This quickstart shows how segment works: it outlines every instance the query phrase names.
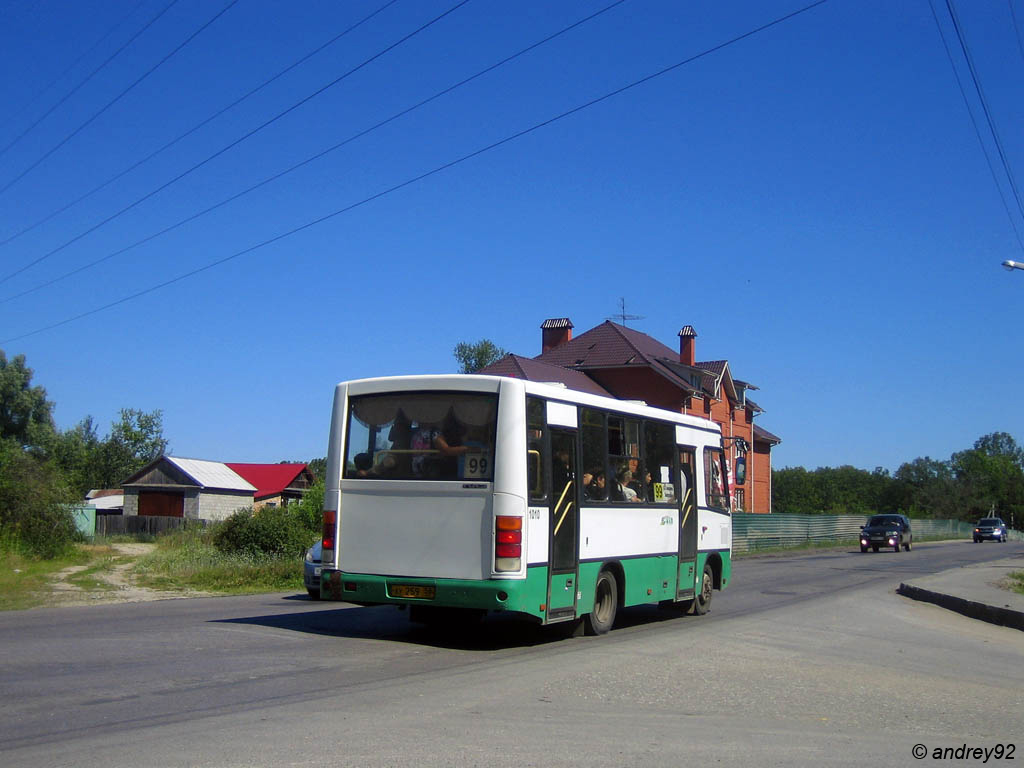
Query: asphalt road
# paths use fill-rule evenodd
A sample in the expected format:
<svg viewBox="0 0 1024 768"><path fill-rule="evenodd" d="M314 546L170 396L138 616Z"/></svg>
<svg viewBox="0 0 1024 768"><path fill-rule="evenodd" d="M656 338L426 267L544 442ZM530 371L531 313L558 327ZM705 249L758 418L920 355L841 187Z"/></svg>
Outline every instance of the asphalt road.
<svg viewBox="0 0 1024 768"><path fill-rule="evenodd" d="M978 544L917 544L911 553L863 554L856 550L738 560L731 588L716 595L708 617L679 616L652 606L626 610L609 636L576 639L501 619L488 621L472 636L443 637L418 629L394 608L358 608L311 602L303 594L181 600L12 612L0 615L0 766L489 766L891 765L982 764L983 760L933 760L934 749L989 748L989 764L1024 760L1024 633L971 619L894 594L900 580L965 564L1024 553L1024 543Z"/></svg>

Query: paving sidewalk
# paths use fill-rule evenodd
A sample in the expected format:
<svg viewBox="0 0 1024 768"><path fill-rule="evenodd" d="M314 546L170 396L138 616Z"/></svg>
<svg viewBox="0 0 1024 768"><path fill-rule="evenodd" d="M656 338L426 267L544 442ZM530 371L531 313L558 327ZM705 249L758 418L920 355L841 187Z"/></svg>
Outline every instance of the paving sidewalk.
<svg viewBox="0 0 1024 768"><path fill-rule="evenodd" d="M1002 588L997 585L1015 571L1024 571L1024 555L1018 555L1010 558L965 566L916 578L900 584L896 592L909 598L929 602L974 618L1024 631L1024 594Z"/></svg>

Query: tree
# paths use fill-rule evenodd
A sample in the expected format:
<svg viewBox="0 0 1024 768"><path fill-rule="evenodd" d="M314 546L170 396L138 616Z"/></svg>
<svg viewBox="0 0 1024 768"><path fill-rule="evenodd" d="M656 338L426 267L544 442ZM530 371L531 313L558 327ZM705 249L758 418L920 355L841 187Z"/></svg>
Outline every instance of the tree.
<svg viewBox="0 0 1024 768"><path fill-rule="evenodd" d="M1024 510L1024 473L1014 457L1014 452L987 453L984 449L975 449L954 454L951 461L957 481L964 493L964 502L959 516L969 521L992 514L1006 518L1018 518ZM985 444L984 438L975 444Z"/></svg>
<svg viewBox="0 0 1024 768"><path fill-rule="evenodd" d="M40 386L31 386L33 371L25 365L25 355L17 355L8 361L4 352L0 349L0 438L14 438L21 446L39 448L44 446L52 439L55 429L52 415L53 403L46 399L46 390Z"/></svg>
<svg viewBox="0 0 1024 768"><path fill-rule="evenodd" d="M487 339L483 339L473 344L462 342L458 343L454 349L454 356L460 365L460 373L475 373L495 362L506 355L506 351Z"/></svg>
<svg viewBox="0 0 1024 768"><path fill-rule="evenodd" d="M1024 471L1024 449L1019 446L1010 434L1003 432L994 432L979 438L974 445L974 449L993 457L1004 456Z"/></svg>
<svg viewBox="0 0 1024 768"><path fill-rule="evenodd" d="M312 459L307 463L307 467L316 480L323 480L326 476L327 462L326 457L322 457Z"/></svg>
<svg viewBox="0 0 1024 768"><path fill-rule="evenodd" d="M74 427L59 434L53 442L52 453L53 458L62 471L69 486L80 500L90 489L105 487L100 481L103 443L99 439L93 419L90 415Z"/></svg>
<svg viewBox="0 0 1024 768"><path fill-rule="evenodd" d="M887 495L889 502L886 511L901 511L948 519L960 518L964 502L963 488L957 481L949 461L934 460L926 456L900 466L894 477L894 485Z"/></svg>
<svg viewBox="0 0 1024 768"><path fill-rule="evenodd" d="M799 514L817 514L825 511L815 476L802 467L788 467L772 471L772 508L776 513Z"/></svg>
<svg viewBox="0 0 1024 768"><path fill-rule="evenodd" d="M13 438L0 438L0 533L28 553L50 559L66 551L78 536L68 504L73 498L64 483L59 469L53 461L42 458L27 451Z"/></svg>
<svg viewBox="0 0 1024 768"><path fill-rule="evenodd" d="M156 410L147 413L136 409L121 409L120 420L113 423L110 434L100 447L94 487L107 488L117 487L127 478L152 461L166 453L168 444L162 433L162 411Z"/></svg>

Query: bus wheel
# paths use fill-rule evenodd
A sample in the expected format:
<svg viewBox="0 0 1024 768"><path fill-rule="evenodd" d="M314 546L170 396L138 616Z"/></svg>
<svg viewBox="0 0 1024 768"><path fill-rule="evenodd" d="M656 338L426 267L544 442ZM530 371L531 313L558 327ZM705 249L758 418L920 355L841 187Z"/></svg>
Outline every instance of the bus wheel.
<svg viewBox="0 0 1024 768"><path fill-rule="evenodd" d="M615 619L617 608L617 584L612 573L603 569L598 576L595 588L595 594L593 611L585 616L585 628L588 635L603 635L611 629Z"/></svg>
<svg viewBox="0 0 1024 768"><path fill-rule="evenodd" d="M703 615L709 612L711 606L714 580L712 568L710 564L705 564L701 582L701 586L700 591L693 602L693 611L694 615Z"/></svg>

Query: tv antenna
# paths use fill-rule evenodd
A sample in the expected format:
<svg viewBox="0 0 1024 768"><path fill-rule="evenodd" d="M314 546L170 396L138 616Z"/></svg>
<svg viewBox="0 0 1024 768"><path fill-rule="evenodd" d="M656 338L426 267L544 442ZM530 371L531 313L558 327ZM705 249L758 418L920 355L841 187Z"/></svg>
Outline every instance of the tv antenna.
<svg viewBox="0 0 1024 768"><path fill-rule="evenodd" d="M626 311L625 301L624 297L620 297L620 314L615 315L604 318L607 320L619 320L623 326L626 326L628 320L633 320L644 319L645 316L631 314L627 314Z"/></svg>

